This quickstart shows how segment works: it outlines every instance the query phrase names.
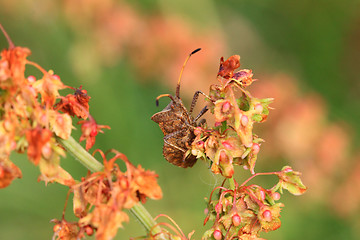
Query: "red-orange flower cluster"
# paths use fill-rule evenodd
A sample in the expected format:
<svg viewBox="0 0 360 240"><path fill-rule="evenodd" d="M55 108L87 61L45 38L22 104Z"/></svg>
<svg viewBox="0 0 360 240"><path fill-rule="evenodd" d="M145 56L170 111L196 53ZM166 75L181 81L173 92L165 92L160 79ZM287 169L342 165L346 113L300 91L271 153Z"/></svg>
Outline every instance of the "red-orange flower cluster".
<svg viewBox="0 0 360 240"><path fill-rule="evenodd" d="M206 210L207 214L204 225L210 220L214 222L213 226L202 235L204 240L219 236L225 236L225 239L262 239L258 237L261 231L266 232L276 230L281 226L280 215L281 208L285 205L275 202L280 199L280 195L277 191L282 192L283 188L295 195L302 194L306 189L299 177L299 173L286 166L280 172L264 173L260 173L256 175L276 175L280 181L268 190L253 184L248 186L244 185L255 176L251 177L239 186L235 180L233 189L228 189L222 186L214 189L210 197ZM219 193L217 199L212 200L214 193L219 188Z"/></svg>
<svg viewBox="0 0 360 240"><path fill-rule="evenodd" d="M26 59L31 53L29 49L20 47L15 47L0 24L0 26L9 42L9 49L5 49L1 52L0 67L0 89L1 93L0 98L0 142L2 142L0 149L0 164L3 174L0 174L0 186L6 187L15 177L21 177L21 172L9 159L10 153L14 150L21 153L27 151L29 160L40 167L41 175L39 179L47 182L51 182L55 181L62 184L70 185L75 182L70 175L65 170L60 167L59 162L60 156L64 154L63 150L59 147L55 139L56 136L66 140L69 137L73 128L71 116L75 115L80 118L86 119L90 116L89 120L81 121L83 133L80 140L87 140L85 148L89 149L94 145L96 136L98 132L102 132L100 128L110 128L107 126L97 125L95 121L89 114L89 97L84 89L80 88L76 89L74 94L70 94L65 97L60 96L59 90L70 87L64 85L58 76L51 71L47 72L37 64ZM32 65L39 69L43 74L42 79L37 79L33 76L25 77L24 72L27 65ZM55 102L60 98L60 102Z"/></svg>
<svg viewBox="0 0 360 240"><path fill-rule="evenodd" d="M253 133L253 126L256 122L260 123L265 121L268 115L272 98L257 99L244 89L253 82L253 74L251 70L245 69L235 72L240 65L239 56L235 54L225 61L221 57L218 75L219 85L210 85L209 102L208 107L215 118L215 126L211 128L205 125L194 129L194 133L196 137L192 143L191 153L195 156L209 162L213 173L222 175L230 180L230 189L221 186L214 189L221 189L217 199L212 200L212 193L207 208L207 216L204 223L212 220L213 226L203 234L203 239L258 239L261 231L272 231L278 229L281 225L280 218L281 203L275 203L279 198L284 188L294 195L303 194L307 189L302 183L299 177L300 173L293 171L291 167L284 167L281 172L265 173L255 173L255 166L261 143L264 141ZM276 175L280 180L270 190L256 185L245 186L249 180L258 175L271 175ZM253 176L239 186L233 178L234 172L234 165L243 165L245 169L249 169Z"/></svg>
<svg viewBox="0 0 360 240"><path fill-rule="evenodd" d="M0 89L1 93L0 108L1 113L0 120L0 129L1 135L0 139L3 143L0 148L0 164L4 176L0 180L0 185L4 187L8 185L13 178L17 177L21 177L21 172L9 159L10 153L14 150L21 153L27 151L29 160L40 167L41 175L40 179L50 182L55 181L63 184L70 185L75 182L68 173L59 166L59 159L63 152L57 145L55 139L55 135L66 138L70 135L72 126L71 119L68 115L61 114L52 108L56 100L60 96L58 90L66 87L52 71L47 72L35 63L28 61L27 58L30 54L30 50L26 48L15 47L8 37L9 45L9 49L5 49L1 53L0 68ZM43 74L43 78L36 80L34 76L25 77L24 73L27 64L35 65ZM42 101L37 101L39 96Z"/></svg>
<svg viewBox="0 0 360 240"><path fill-rule="evenodd" d="M128 215L122 210L131 208L136 204L140 202L145 202L147 198L156 199L162 198L162 193L161 189L157 183L157 175L151 171L145 171L141 166L135 167L129 162L125 155L114 150L115 156L108 161L103 154L105 167L104 171L91 174L82 179L81 183L74 185L72 188L74 192L74 212L76 216L80 218L78 223L80 227L90 227L96 231L96 239L112 239L116 234L117 230L123 223L128 221ZM122 172L119 167L114 161L121 158L125 163L127 170L126 172Z"/></svg>
<svg viewBox="0 0 360 240"><path fill-rule="evenodd" d="M243 69L234 73L235 70L240 66L239 57L237 54L225 61L221 57L218 78L220 85L210 85L209 103L209 108L214 115L215 123L215 127L211 128L203 127L198 127L194 132L196 137L192 145L192 154L200 158L209 159L211 162L211 170L216 174L220 173L224 176L229 178L233 176L234 172L234 165L243 165L248 168L254 173L254 169L260 144L263 141L252 133L254 122L261 122L265 121L269 112L269 105L272 101L272 98L262 99L258 99L251 96L244 88L253 82L251 70ZM236 97L235 90L240 90L241 94L240 97Z"/></svg>
<svg viewBox="0 0 360 240"><path fill-rule="evenodd" d="M55 108L72 116L77 116L78 118L87 119L89 115L89 105L88 103L90 99L90 95L87 95L87 91L80 86L80 88L75 89L74 88L75 92L74 94L69 94L61 99L60 102L55 105Z"/></svg>
<svg viewBox="0 0 360 240"><path fill-rule="evenodd" d="M14 46L9 39L9 49L2 50L0 64L0 188L7 187L13 179L21 177L21 170L10 161L9 156L14 150L20 153L27 152L28 159L35 165L39 166L41 174L38 178L46 183L55 182L68 186L74 194L74 214L79 218L79 222L67 222L63 216L62 220L54 220L54 239L79 239L96 232L96 239L112 239L123 222L129 221L124 209L129 209L140 202L144 203L148 198L157 199L162 198L162 192L157 182L157 176L154 172L145 170L140 165L136 167L132 165L126 156L114 150L115 156L108 161L99 149L103 157L104 169L90 174L78 184L67 171L60 167L60 157L65 155L63 148L58 144L57 139L68 139L73 128L71 115L83 119L77 123L81 125L82 134L79 141L86 140L86 150L90 149L94 145L97 134L109 126L98 125L95 120L89 113L89 103L90 97L82 87L75 89L64 85L58 76L51 71L47 72L37 64L29 61L25 58L30 54L30 50ZM33 76L25 77L24 72L27 64L33 65L43 73L43 78L37 79ZM65 97L60 97L59 90L69 88L76 90L74 94L69 94ZM122 159L126 165L127 171L123 173L115 160Z"/></svg>
<svg viewBox="0 0 360 240"><path fill-rule="evenodd" d="M110 127L106 125L98 125L95 120L91 117L90 116L89 120L83 120L78 122L78 124L81 124L82 135L80 137L80 142L84 140L86 140L86 150L89 150L95 143L95 139L97 135L99 132L103 133L102 128L110 129Z"/></svg>

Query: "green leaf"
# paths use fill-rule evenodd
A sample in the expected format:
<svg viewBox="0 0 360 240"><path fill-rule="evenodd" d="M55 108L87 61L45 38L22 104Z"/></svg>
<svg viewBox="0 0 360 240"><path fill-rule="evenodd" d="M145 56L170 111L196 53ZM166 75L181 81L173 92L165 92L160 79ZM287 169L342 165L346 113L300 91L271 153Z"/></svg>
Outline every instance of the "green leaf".
<svg viewBox="0 0 360 240"><path fill-rule="evenodd" d="M300 195L304 193L307 189L307 188L302 182L300 178L301 173L299 172L293 171L291 167L287 166L285 166L280 173L277 174L280 180L279 182L280 192L283 188L284 189L288 190L291 194L296 195Z"/></svg>
<svg viewBox="0 0 360 240"><path fill-rule="evenodd" d="M267 98L263 99L259 99L260 102L263 103L263 106L267 105L265 106L267 106L274 101L274 98Z"/></svg>
<svg viewBox="0 0 360 240"><path fill-rule="evenodd" d="M205 232L202 237L203 240L210 239L208 238L212 238L212 233L213 235L214 229L212 228L208 229L210 230L205 231Z"/></svg>
<svg viewBox="0 0 360 240"><path fill-rule="evenodd" d="M242 96L241 98L236 99L237 103L239 107L242 111L249 111L250 107L250 98L246 96Z"/></svg>
<svg viewBox="0 0 360 240"><path fill-rule="evenodd" d="M258 122L262 121L263 118L262 115L258 114L254 114L252 117L252 120L256 122Z"/></svg>

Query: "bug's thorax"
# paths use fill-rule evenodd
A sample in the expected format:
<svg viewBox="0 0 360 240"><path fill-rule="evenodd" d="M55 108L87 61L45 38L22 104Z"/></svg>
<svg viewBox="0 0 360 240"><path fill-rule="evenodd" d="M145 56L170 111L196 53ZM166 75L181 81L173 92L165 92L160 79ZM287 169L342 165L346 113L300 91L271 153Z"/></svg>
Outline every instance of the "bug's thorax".
<svg viewBox="0 0 360 240"><path fill-rule="evenodd" d="M187 110L184 106L181 99L176 97L173 97L174 100L171 100L169 104L161 111L155 114L150 118L157 123L166 122L171 122L176 120L176 119L181 121L182 122L187 125L193 125L194 123L194 118L190 115L189 115Z"/></svg>
<svg viewBox="0 0 360 240"><path fill-rule="evenodd" d="M170 108L172 108L174 112L178 117L184 119L182 120L186 120L189 125L193 125L194 120L193 119L191 115L190 115L188 111L185 107L181 99L176 97L174 98L175 102L171 101Z"/></svg>

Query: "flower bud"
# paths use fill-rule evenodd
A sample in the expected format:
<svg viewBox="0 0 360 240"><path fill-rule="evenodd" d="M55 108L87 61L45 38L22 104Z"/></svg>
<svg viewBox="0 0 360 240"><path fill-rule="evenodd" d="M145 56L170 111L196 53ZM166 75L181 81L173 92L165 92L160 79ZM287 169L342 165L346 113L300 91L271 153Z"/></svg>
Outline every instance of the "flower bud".
<svg viewBox="0 0 360 240"><path fill-rule="evenodd" d="M260 150L260 145L256 143L253 143L252 148L252 150L254 155L258 154L258 153Z"/></svg>
<svg viewBox="0 0 360 240"><path fill-rule="evenodd" d="M61 230L61 226L58 222L58 224L55 224L53 228L54 233L56 233L60 231Z"/></svg>
<svg viewBox="0 0 360 240"><path fill-rule="evenodd" d="M230 118L232 116L233 108L230 101L221 99L215 102L214 113L215 121L218 122L223 122Z"/></svg>
<svg viewBox="0 0 360 240"><path fill-rule="evenodd" d="M222 205L219 203L215 205L215 211L218 213L220 213L222 209Z"/></svg>
<svg viewBox="0 0 360 240"><path fill-rule="evenodd" d="M273 200L277 201L278 200L279 200L281 196L280 193L276 192L272 193L272 196Z"/></svg>
<svg viewBox="0 0 360 240"><path fill-rule="evenodd" d="M85 231L88 236L92 236L94 232L93 228L89 226L86 226L85 229Z"/></svg>
<svg viewBox="0 0 360 240"><path fill-rule="evenodd" d="M52 153L52 149L50 144L48 141L42 148L42 154L45 159L50 159Z"/></svg>
<svg viewBox="0 0 360 240"><path fill-rule="evenodd" d="M244 127L248 125L249 119L246 115L242 115L241 118L241 123Z"/></svg>
<svg viewBox="0 0 360 240"><path fill-rule="evenodd" d="M227 101L223 103L222 108L222 112L224 113L228 112L231 108L231 103Z"/></svg>
<svg viewBox="0 0 360 240"><path fill-rule="evenodd" d="M204 214L207 215L209 212L208 208L205 208L204 210Z"/></svg>
<svg viewBox="0 0 360 240"><path fill-rule="evenodd" d="M53 79L57 80L61 80L60 79L59 75L54 74L52 75Z"/></svg>
<svg viewBox="0 0 360 240"><path fill-rule="evenodd" d="M29 82L30 83L34 83L36 80L35 76L31 75L27 77L27 79Z"/></svg>
<svg viewBox="0 0 360 240"><path fill-rule="evenodd" d="M239 226L241 223L241 217L237 214L236 214L232 216L232 221L234 226Z"/></svg>
<svg viewBox="0 0 360 240"><path fill-rule="evenodd" d="M265 210L262 214L263 217L265 221L270 222L272 219L272 215L270 210Z"/></svg>
<svg viewBox="0 0 360 240"><path fill-rule="evenodd" d="M260 104L256 104L254 108L254 109L257 114L261 114L263 111L263 106Z"/></svg>
<svg viewBox="0 0 360 240"><path fill-rule="evenodd" d="M261 190L260 190L259 194L260 192L260 200L264 201L266 197L266 195L265 191Z"/></svg>
<svg viewBox="0 0 360 240"><path fill-rule="evenodd" d="M234 149L233 148L233 146L229 141L225 140L227 141L222 141L222 145L223 145L225 149L230 150Z"/></svg>
<svg viewBox="0 0 360 240"><path fill-rule="evenodd" d="M284 173L292 172L293 171L291 167L287 167L282 170Z"/></svg>
<svg viewBox="0 0 360 240"><path fill-rule="evenodd" d="M218 230L215 230L213 234L214 238L214 239L219 240L223 239L222 238L222 234L221 231L217 229Z"/></svg>

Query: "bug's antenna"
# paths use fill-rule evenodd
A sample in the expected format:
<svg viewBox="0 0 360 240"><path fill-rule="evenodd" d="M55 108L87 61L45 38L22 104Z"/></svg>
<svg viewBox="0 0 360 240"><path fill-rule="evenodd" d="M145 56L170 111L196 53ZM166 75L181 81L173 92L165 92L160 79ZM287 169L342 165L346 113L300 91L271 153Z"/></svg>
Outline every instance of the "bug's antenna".
<svg viewBox="0 0 360 240"><path fill-rule="evenodd" d="M178 81L176 91L176 97L179 98L180 96L180 83L182 75L182 74L187 63L190 57L197 52L201 50L201 48L199 48L195 50L190 53L186 59L182 67Z"/></svg>
<svg viewBox="0 0 360 240"><path fill-rule="evenodd" d="M156 98L156 106L159 106L159 99L163 97L169 97L174 103L175 101L173 97L174 96L172 96L169 94L162 94L160 95Z"/></svg>

